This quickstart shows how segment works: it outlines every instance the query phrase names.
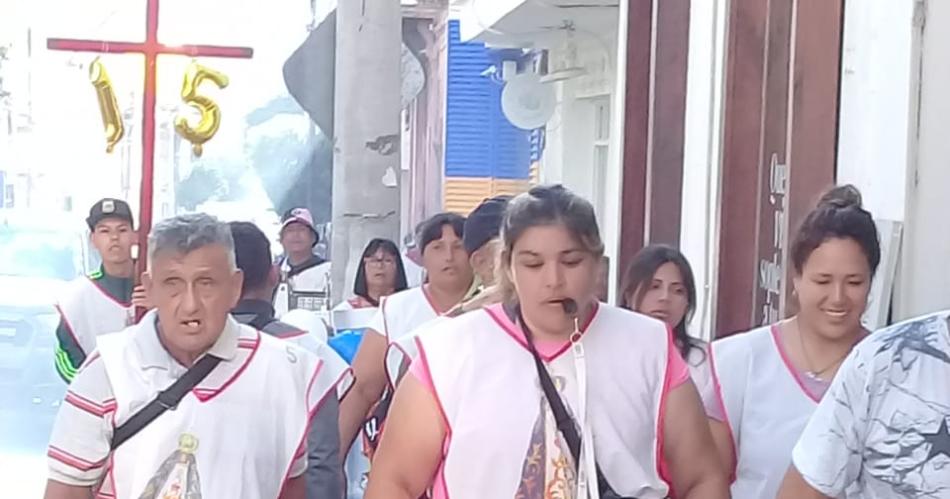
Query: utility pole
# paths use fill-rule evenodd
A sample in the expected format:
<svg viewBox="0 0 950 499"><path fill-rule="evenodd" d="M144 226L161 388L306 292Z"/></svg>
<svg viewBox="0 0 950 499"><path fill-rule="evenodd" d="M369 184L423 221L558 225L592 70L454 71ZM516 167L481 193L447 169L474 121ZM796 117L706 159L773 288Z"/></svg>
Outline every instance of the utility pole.
<svg viewBox="0 0 950 499"><path fill-rule="evenodd" d="M400 165L401 59L401 2L397 0L344 0L338 2L337 13L334 111L334 154L332 220L332 296L334 303L349 294L365 246L374 236L399 241L400 190L398 184Z"/></svg>

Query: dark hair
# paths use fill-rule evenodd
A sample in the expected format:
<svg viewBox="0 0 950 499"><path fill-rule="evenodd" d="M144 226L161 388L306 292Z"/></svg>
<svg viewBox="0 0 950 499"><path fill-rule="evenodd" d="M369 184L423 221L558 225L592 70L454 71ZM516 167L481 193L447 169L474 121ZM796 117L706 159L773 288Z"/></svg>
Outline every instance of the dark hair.
<svg viewBox="0 0 950 499"><path fill-rule="evenodd" d="M697 296L694 276L689 262L679 250L667 245L658 244L645 247L636 254L627 269L623 277L621 291L618 299L620 307L632 310L638 308L649 288L649 284L660 267L667 263L673 263L678 269L682 277L684 286L687 292L687 310L682 320L672 328L675 344L683 357L687 358L692 349L702 349L698 341L687 333L687 325L694 315L696 306ZM632 297L631 303L627 303L627 297Z"/></svg>
<svg viewBox="0 0 950 499"><path fill-rule="evenodd" d="M511 200L506 211L501 232L503 242L502 259L503 266L509 265L514 245L525 231L533 227L558 224L562 224L572 236L597 258L603 256L604 247L600 234L593 206L586 200L560 185L537 186ZM508 280L506 272L499 272L500 282L508 300L513 298L513 286Z"/></svg>
<svg viewBox="0 0 950 499"><path fill-rule="evenodd" d="M396 265L395 285L394 292L399 292L408 288L406 275L402 259L397 246L392 240L377 238L371 240L364 249L357 271L354 283L353 291L355 295L363 298L375 306L379 305L378 301L369 296L366 278L365 265L365 260L373 255L380 250L392 256Z"/></svg>
<svg viewBox="0 0 950 499"><path fill-rule="evenodd" d="M266 284L273 265L270 247L270 242L266 236L255 224L248 222L230 222L229 224L234 242L234 247L237 267L244 273L243 290L258 290Z"/></svg>
<svg viewBox="0 0 950 499"><path fill-rule="evenodd" d="M862 207L862 198L860 192L852 185L844 185L833 188L822 196L815 209L808 214L798 230L791 246L791 258L796 273L801 274L805 263L813 251L831 238L850 239L859 245L867 259L871 274L875 274L880 262L881 254L878 231L871 214Z"/></svg>
<svg viewBox="0 0 950 499"><path fill-rule="evenodd" d="M427 246L434 241L439 240L442 236L444 226L451 226L456 236L460 239L463 238L465 218L457 214L445 212L434 215L422 223L419 233L419 250L424 253Z"/></svg>

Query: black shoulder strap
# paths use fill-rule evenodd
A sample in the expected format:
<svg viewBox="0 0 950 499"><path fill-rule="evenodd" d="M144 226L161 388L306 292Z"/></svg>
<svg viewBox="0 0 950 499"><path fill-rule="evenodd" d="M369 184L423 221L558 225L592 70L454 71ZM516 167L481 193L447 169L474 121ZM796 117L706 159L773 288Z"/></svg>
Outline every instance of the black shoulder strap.
<svg viewBox="0 0 950 499"><path fill-rule="evenodd" d="M174 410L187 393L197 386L220 363L221 359L210 355L206 355L195 363L178 379L170 386L161 392L143 408L134 414L114 431L111 443L111 450L115 451L119 446L142 430L169 409Z"/></svg>
<svg viewBox="0 0 950 499"><path fill-rule="evenodd" d="M545 396L550 406L555 419L557 428L565 439L575 463L575 473L580 463L581 438L578 432L573 419L568 413L560 396L551 378L538 353L533 341L532 335L525 322L518 307L515 312L526 339L531 353L534 359L541 386ZM596 477L598 489L602 498L619 498L607 481L600 468L595 462L596 470Z"/></svg>
<svg viewBox="0 0 950 499"><path fill-rule="evenodd" d="M576 466L580 463L580 457L581 439L577 431L573 418L569 415L555 386L534 345L532 335L520 313L520 306L516 311L518 320L525 335L529 349L534 359L541 387L554 415L557 427L566 441Z"/></svg>

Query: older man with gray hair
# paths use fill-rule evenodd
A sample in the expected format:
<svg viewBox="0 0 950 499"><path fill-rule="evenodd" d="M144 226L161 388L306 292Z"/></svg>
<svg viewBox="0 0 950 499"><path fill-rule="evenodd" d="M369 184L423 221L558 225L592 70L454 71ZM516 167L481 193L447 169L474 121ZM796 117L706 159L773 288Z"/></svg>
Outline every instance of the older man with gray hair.
<svg viewBox="0 0 950 499"><path fill-rule="evenodd" d="M194 498L305 498L307 489L302 478L307 466L306 437L308 422L344 373L329 371L315 356L297 346L238 323L229 314L241 295L242 273L236 268L234 244L229 226L207 215L195 214L172 218L156 225L149 237L148 271L142 278L154 310L125 331L99 337L98 348L80 369L68 391L54 428L48 450L50 475L45 497L59 499L102 497L157 499L169 497Z"/></svg>

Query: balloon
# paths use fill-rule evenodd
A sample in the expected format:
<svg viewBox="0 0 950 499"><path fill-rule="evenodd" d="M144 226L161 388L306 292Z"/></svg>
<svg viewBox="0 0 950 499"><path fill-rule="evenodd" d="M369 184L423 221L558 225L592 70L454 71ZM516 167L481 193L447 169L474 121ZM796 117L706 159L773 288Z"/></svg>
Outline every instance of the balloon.
<svg viewBox="0 0 950 499"><path fill-rule="evenodd" d="M97 57L91 64L89 70L89 76L97 95L98 103L104 127L107 146L106 153L112 153L116 144L124 137L124 126L111 80L101 60Z"/></svg>
<svg viewBox="0 0 950 499"><path fill-rule="evenodd" d="M191 143L195 155L200 156L203 151L203 144L212 138L218 130L221 122L221 112L217 103L209 97L198 94L199 87L205 80L209 80L219 88L224 88L228 86L229 80L227 76L220 72L206 67L193 61L186 70L181 93L182 100L200 113L199 119L196 126L192 127L184 116L177 117L174 124L178 134Z"/></svg>

